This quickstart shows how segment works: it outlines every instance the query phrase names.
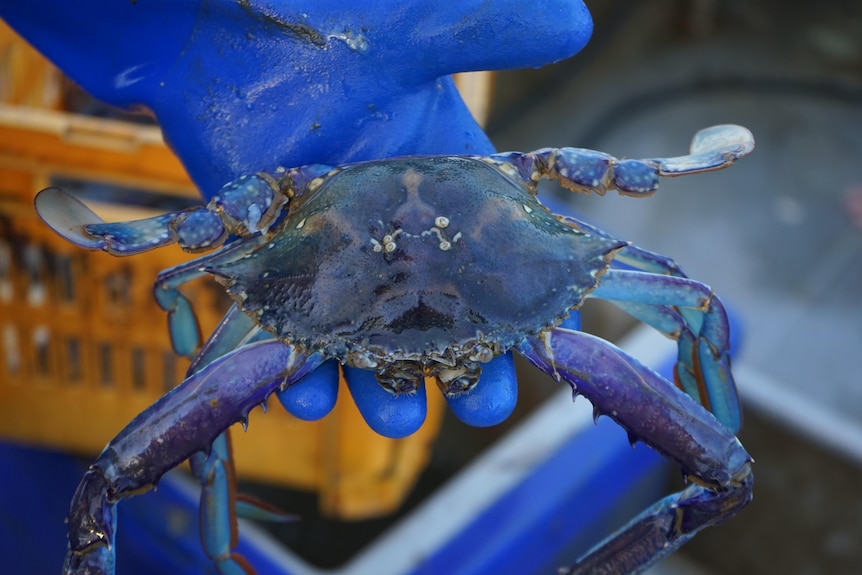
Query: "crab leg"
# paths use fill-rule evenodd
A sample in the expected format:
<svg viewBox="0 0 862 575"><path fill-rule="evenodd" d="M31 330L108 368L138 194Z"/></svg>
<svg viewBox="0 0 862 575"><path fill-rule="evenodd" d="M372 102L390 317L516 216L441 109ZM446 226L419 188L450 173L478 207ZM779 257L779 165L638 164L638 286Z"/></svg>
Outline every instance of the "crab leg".
<svg viewBox="0 0 862 575"><path fill-rule="evenodd" d="M754 146L754 140L750 131L743 127L734 125L718 125L698 131L691 142L689 154L685 156L637 160L620 160L594 151L571 148L554 149L537 152L542 174L550 179L557 179L563 187L574 191L595 192L601 194L612 189L622 194L639 197L652 195L659 187L659 177L671 177L694 174L726 168L738 159L750 153Z"/></svg>
<svg viewBox="0 0 862 575"><path fill-rule="evenodd" d="M690 147L690 154L673 158L635 159L620 160L606 153L580 148L545 148L527 154L516 152L496 154L490 158L515 167L525 184L534 186L541 177L558 181L563 187L578 192L603 194L610 190L617 190L620 194L641 197L650 196L658 189L660 177L670 177L693 174L726 168L738 159L750 153L754 147L753 135L744 127L733 125L720 125L701 130L695 134Z"/></svg>
<svg viewBox="0 0 862 575"><path fill-rule="evenodd" d="M258 500L253 500L237 492L229 429L215 439L209 452L197 452L189 458L192 472L201 484L200 523L204 551L215 563L220 573L241 575L255 572L243 557L231 551L237 546L238 531L237 516L269 521L286 521L292 517ZM271 334L264 331L234 304L189 367L187 377L193 377L211 363L243 345L273 338ZM322 416L321 410L334 406L337 389L337 374L317 371L284 390L275 390L282 404L298 417L312 419L304 413L299 413L295 405L310 403L316 407L315 415ZM322 393L329 393L332 397L327 401L308 402L294 395L313 392L317 398ZM320 403L326 404L322 409Z"/></svg>
<svg viewBox="0 0 862 575"><path fill-rule="evenodd" d="M688 361L681 361L675 374L678 385L692 397L699 400L702 405L709 405L711 410L732 431L738 432L741 425L741 415L736 407L738 400L734 387L723 382L711 387L707 382L705 390L693 360L698 337L690 327L702 324L700 311L685 307L648 305L642 303L614 301L617 306L678 341L680 358L688 358ZM616 253L614 261L648 272L683 278L687 277L678 264L669 258L629 244ZM714 294L711 303L712 310L708 312L716 321L713 330L717 328L721 331L707 338L724 350L723 357L717 362L728 374L722 381L732 381L729 371L729 358L726 351L730 346L726 315L720 300ZM663 318L667 321L666 327L658 327Z"/></svg>
<svg viewBox="0 0 862 575"><path fill-rule="evenodd" d="M236 480L229 431L225 431L214 440L209 453L197 452L189 459L193 475L197 478L201 485L200 509L200 530L202 546L205 553L216 565L219 572L223 575L246 575L255 573L245 558L233 552L238 542L237 506Z"/></svg>
<svg viewBox="0 0 862 575"><path fill-rule="evenodd" d="M646 272L612 269L602 276L600 284L589 296L610 301L634 317L648 324L678 342L678 360L675 370L675 376L683 390L707 408L731 431L738 431L741 424L741 414L734 381L730 371L729 340L729 325L723 305L708 286L685 277L662 275Z"/></svg>
<svg viewBox="0 0 862 575"><path fill-rule="evenodd" d="M177 242L186 251L199 251L218 248L227 237L227 233L218 215L203 208L196 208L128 222L108 223L70 194L57 188L46 188L35 197L35 209L46 224L67 240L85 249L100 250L116 256L132 256Z"/></svg>
<svg viewBox="0 0 862 575"><path fill-rule="evenodd" d="M644 296L639 292L624 294L624 288L618 290L620 299L628 299L632 301L613 301L607 291L594 292L587 297L603 297L678 342L679 350L679 360L675 375L678 385L691 396L705 405L732 431L738 431L741 424L741 416L738 406L738 400L729 369L729 333L725 312L719 299L701 284L703 294L709 291L709 304L705 312L701 309L688 307L679 299L672 305L638 302ZM678 264L668 257L631 245L626 245L614 254L614 262L628 265L652 274L688 278ZM581 231L602 237L611 238L607 233L591 225L568 216L557 216L561 221ZM713 344L709 346L716 356L706 366L708 377L700 377L700 367L698 363L705 356L701 356L698 341L702 337ZM711 318L705 333L703 323L704 312ZM645 293L652 293L655 289L648 289ZM657 277L653 282L663 283ZM641 289L631 285L630 289Z"/></svg>
<svg viewBox="0 0 862 575"><path fill-rule="evenodd" d="M245 314L234 304L229 309L192 362L185 377L190 377L200 371L208 365L231 351L244 345L265 339L269 334L265 332L249 317Z"/></svg>
<svg viewBox="0 0 862 575"><path fill-rule="evenodd" d="M57 188L49 188L42 191L35 197L35 208L42 219L59 234L69 241L85 249L102 250L117 256L130 256L175 243L187 252L199 252L215 249L223 244L229 235L248 237L267 230L287 201L273 177L263 172L249 176L243 176L225 185L207 206L185 210L130 222L107 223L73 196Z"/></svg>
<svg viewBox="0 0 862 575"><path fill-rule="evenodd" d="M201 484L200 513L201 538L204 551L216 564L221 574L241 574L254 573L244 558L231 551L237 545L238 535L237 514L239 514L235 472L232 460L232 453L229 429L215 439L208 453L201 451L194 454L189 458L192 472ZM188 371L187 377L193 377L218 358L247 343L258 340L261 333L260 328L234 305L228 312L195 359Z"/></svg>
<svg viewBox="0 0 862 575"><path fill-rule="evenodd" d="M321 355L304 352L274 339L246 345L203 367L139 415L110 442L85 474L73 498L69 519L69 546L64 572L72 574L113 574L115 561L114 538L116 523L116 505L119 500L147 490L156 484L162 475L197 452L207 451L218 436L238 421L246 421L249 411L278 389L290 386L316 368L322 360Z"/></svg>
<svg viewBox="0 0 862 575"><path fill-rule="evenodd" d="M543 371L570 384L574 391L591 401L597 414L607 414L628 431L631 441L639 440L673 460L693 482L689 487L660 501L594 548L566 573L573 575L601 572L608 573L638 573L673 552L704 528L719 524L730 518L750 502L753 482L750 464L752 460L734 435L678 388L612 344L585 333L559 328L550 330L538 338L530 338L519 346L520 353Z"/></svg>
<svg viewBox="0 0 862 575"><path fill-rule="evenodd" d="M208 206L130 222L107 223L74 197L56 188L44 189L35 199L36 210L45 222L64 238L82 248L107 252L117 256L130 256L175 243L185 251L196 252L214 249L222 245L230 233L243 236L230 246L213 254L166 270L159 274L154 291L156 302L167 312L172 345L178 354L189 357L193 355L200 341L200 334L190 301L177 289L180 285L204 275L206 266L220 262L226 262L244 255L255 235L268 229L286 202L286 197L278 193L277 184L265 173L240 178L226 185Z"/></svg>
<svg viewBox="0 0 862 575"><path fill-rule="evenodd" d="M154 298L160 307L167 312L168 328L173 350L179 355L190 357L194 355L201 338L199 326L190 301L179 289L181 285L208 275L207 266L228 262L242 257L248 248L245 240L239 240L221 251L178 265L160 272L155 280L153 290Z"/></svg>
<svg viewBox="0 0 862 575"><path fill-rule="evenodd" d="M670 258L639 247L632 244L628 244L619 249L614 255L614 262L621 263L649 272L680 277L687 277L678 264ZM617 239L598 227L568 215L554 214L560 221L576 229L589 234L611 240Z"/></svg>

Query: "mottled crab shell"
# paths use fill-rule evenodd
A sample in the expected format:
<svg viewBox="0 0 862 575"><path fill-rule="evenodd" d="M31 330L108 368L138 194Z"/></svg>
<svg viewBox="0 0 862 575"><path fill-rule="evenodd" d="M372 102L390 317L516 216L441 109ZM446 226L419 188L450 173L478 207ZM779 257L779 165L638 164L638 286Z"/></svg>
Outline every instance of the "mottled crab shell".
<svg viewBox="0 0 862 575"><path fill-rule="evenodd" d="M486 361L566 317L569 310L578 307L607 267L610 257L624 242L590 235L561 222L535 199L534 194L491 162L469 157L407 158L369 162L335 169L313 185L318 186L293 200L289 215L274 234L246 258L207 269L218 276L246 313L280 338L360 368L377 368L400 361L419 362L431 376L435 365L450 366L476 360Z"/></svg>

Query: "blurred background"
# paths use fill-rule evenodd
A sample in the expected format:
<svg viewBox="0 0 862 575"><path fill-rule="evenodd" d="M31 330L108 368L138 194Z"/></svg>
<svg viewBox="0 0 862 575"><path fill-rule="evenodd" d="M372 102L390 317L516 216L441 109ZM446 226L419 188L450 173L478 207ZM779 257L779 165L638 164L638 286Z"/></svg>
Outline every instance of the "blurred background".
<svg viewBox="0 0 862 575"><path fill-rule="evenodd" d="M568 145L600 149L623 158L678 154L697 128L718 123L739 123L754 131L756 152L725 172L667 182L649 201L617 197L555 197L592 222L643 247L674 257L689 275L711 285L742 322L742 340L734 366L746 410L741 440L755 459L755 501L735 520L694 540L681 553L709 573L856 573L862 564L862 433L862 376L858 367L862 340L862 227L860 223L862 168L862 5L848 1L656 1L587 3L596 20L596 34L582 55L541 71L500 74L489 129L500 149ZM630 325L609 306L585 315L585 325L613 338Z"/></svg>
<svg viewBox="0 0 862 575"><path fill-rule="evenodd" d="M674 258L690 276L711 285L729 307L741 330L734 367L746 411L741 440L755 459L755 502L731 522L703 533L654 573L722 574L727 573L823 574L859 573L862 556L862 318L862 4L846 0L815 3L798 0L609 0L587 2L595 20L594 38L581 54L557 65L465 80L467 97L482 108L490 136L500 150L569 146L599 149L623 158L683 155L696 130L717 123L742 123L754 132L758 149L729 170L667 182L652 199L575 196L546 185L541 198L556 211L573 212L622 238ZM5 31L0 36L0 297L3 367L0 376L0 430L12 451L23 445L58 445L47 429L63 417L66 423L51 432L67 440L62 449L86 456L71 464L70 479L47 494L43 485L22 478L41 474L47 451L3 452L0 491L12 492L12 474L19 477L13 501L3 500L0 521L5 533L22 533L26 513L40 500L56 500L64 513L81 468L122 425L180 378L185 366L169 354L161 312L148 306L151 278L182 255L169 251L141 263L82 254L47 232L32 216L27 195L51 184L74 190L118 220L191 205L198 196L146 117L130 116L92 101ZM237 449L244 489L305 517L303 524L272 529L276 536L319 569L337 569L520 424L559 388L524 367L516 416L494 429L467 428L432 400L427 426L407 443L390 443L370 434L350 406L341 401L335 416L297 431L294 421L253 416L251 430L263 438L291 434L291 445L272 458L269 441ZM584 329L616 342L630 333L635 324L613 308L590 301L583 314ZM646 477L646 499L681 488L678 472L655 462L630 473ZM221 292L204 283L192 287L206 332L225 307ZM69 397L86 395L86 408L69 419ZM21 406L34 401L48 405L32 417ZM653 345L672 358L673 348L656 335ZM632 454L620 433L610 443Z"/></svg>

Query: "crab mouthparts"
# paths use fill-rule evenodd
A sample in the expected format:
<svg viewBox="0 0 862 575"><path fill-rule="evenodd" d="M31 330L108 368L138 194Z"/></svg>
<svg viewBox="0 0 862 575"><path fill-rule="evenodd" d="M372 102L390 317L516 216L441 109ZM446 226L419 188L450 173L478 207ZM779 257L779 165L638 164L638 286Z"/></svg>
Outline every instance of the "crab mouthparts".
<svg viewBox="0 0 862 575"><path fill-rule="evenodd" d="M386 365L376 371L377 380L382 387L394 394L415 393L424 378L433 377L438 387L444 395L449 396L469 391L477 384L481 371L481 364L476 361L462 361L453 366L437 367L428 366L416 361L397 361Z"/></svg>

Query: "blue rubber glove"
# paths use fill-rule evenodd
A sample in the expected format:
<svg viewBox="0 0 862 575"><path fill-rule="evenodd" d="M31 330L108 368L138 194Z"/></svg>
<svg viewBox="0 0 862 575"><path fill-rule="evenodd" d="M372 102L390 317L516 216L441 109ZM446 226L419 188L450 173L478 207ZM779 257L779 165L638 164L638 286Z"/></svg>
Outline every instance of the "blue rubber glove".
<svg viewBox="0 0 862 575"><path fill-rule="evenodd" d="M460 2L339 0L149 0L145 2L30 0L0 0L0 16L96 98L121 107L145 106L155 114L168 141L205 197L210 198L225 182L255 171L317 163L332 165L409 154L490 154L494 149L461 100L449 75L456 72L536 67L572 56L585 45L593 29L589 13L580 0L464 0ZM383 435L400 437L416 431L425 419L425 393L395 398L367 380L371 373L348 369L345 374L354 400L370 426ZM471 392L449 400L455 414L472 425L494 425L511 413L517 396L511 356L503 356L485 366L482 382ZM321 417L334 403L332 366L314 373L282 400L294 414L307 420Z"/></svg>

